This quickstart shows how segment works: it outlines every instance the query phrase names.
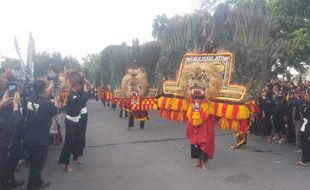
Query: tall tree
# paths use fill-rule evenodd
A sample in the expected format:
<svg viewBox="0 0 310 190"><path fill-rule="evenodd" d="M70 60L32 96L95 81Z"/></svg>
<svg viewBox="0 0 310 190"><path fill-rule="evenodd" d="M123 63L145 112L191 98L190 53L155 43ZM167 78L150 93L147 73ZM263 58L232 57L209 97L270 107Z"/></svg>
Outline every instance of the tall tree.
<svg viewBox="0 0 310 190"><path fill-rule="evenodd" d="M46 76L48 72L50 69L57 73L63 72L65 67L66 68L74 68L79 69L80 65L77 59L74 58L69 56L62 58L62 56L59 52L55 52L51 54L47 52L40 52L42 53L37 53L34 57L34 76L35 78L42 77Z"/></svg>
<svg viewBox="0 0 310 190"><path fill-rule="evenodd" d="M160 56L159 60L157 64L157 78L159 85L164 80L175 77L176 69L179 65L180 61L182 57L187 51L191 51L197 48L198 44L198 40L202 32L205 21L210 17L209 13L203 10L200 10L193 13L182 16L177 15L169 19L164 15L157 16L153 21L153 37L155 37L160 44L161 48Z"/></svg>
<svg viewBox="0 0 310 190"><path fill-rule="evenodd" d="M282 39L287 42L288 46L285 52L283 57L281 57L281 62L283 66L291 66L300 71L306 71L301 63L304 62L310 66L310 4L309 0L269 0L270 7L280 27L276 34L276 36Z"/></svg>
<svg viewBox="0 0 310 190"><path fill-rule="evenodd" d="M153 21L153 26L152 24L153 28L152 35L155 39L159 39L163 37L165 35L165 31L168 24L169 20L167 16L163 14L164 15L157 15L155 19Z"/></svg>
<svg viewBox="0 0 310 190"><path fill-rule="evenodd" d="M20 61L18 59L14 58L5 58L3 62L2 60L1 66L3 69L16 70L20 70L21 68Z"/></svg>
<svg viewBox="0 0 310 190"><path fill-rule="evenodd" d="M145 68L147 72L147 75L149 83L152 84L154 83L156 75L157 63L159 59L159 55L161 50L160 44L159 43L155 41L151 41L140 46L140 53L138 59L138 60Z"/></svg>
<svg viewBox="0 0 310 190"><path fill-rule="evenodd" d="M101 68L102 78L101 82L104 86L105 85L109 84L115 87L120 85L122 77L125 73L125 69L132 60L131 54L131 47L124 45L112 45L107 47L101 52Z"/></svg>
<svg viewBox="0 0 310 190"><path fill-rule="evenodd" d="M81 69L81 66L78 60L75 58L71 56L67 56L63 58L62 61L62 69L61 71L65 69L66 67L66 69L70 68L77 69L77 70Z"/></svg>
<svg viewBox="0 0 310 190"><path fill-rule="evenodd" d="M90 54L86 56L86 57L82 59L82 67L84 72L87 79L93 82L96 86L100 85L100 73L100 60L101 62L100 55L97 53L93 53L95 54Z"/></svg>
<svg viewBox="0 0 310 190"><path fill-rule="evenodd" d="M274 18L271 13L267 8L266 4L263 0L258 3L258 1L244 1L244 3L237 3L228 13L225 21L222 27L218 27L221 31L218 32L220 43L225 49L235 53L235 64L233 76L234 83L235 82L247 85L249 90L249 98L255 96L257 92L261 90L266 82L273 76L272 67L276 62L277 59L282 56L285 49L285 43L277 38L274 34L278 29ZM217 11L215 15L220 14ZM217 22L216 25L220 25Z"/></svg>

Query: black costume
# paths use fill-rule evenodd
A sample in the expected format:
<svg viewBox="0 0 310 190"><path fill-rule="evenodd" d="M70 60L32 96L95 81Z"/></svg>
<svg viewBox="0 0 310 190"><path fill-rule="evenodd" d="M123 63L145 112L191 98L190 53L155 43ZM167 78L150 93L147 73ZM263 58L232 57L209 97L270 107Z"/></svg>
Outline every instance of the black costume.
<svg viewBox="0 0 310 190"><path fill-rule="evenodd" d="M288 128L287 129L288 134L287 132L288 142L292 143L295 142L296 142L295 135L295 128L294 121L300 121L300 118L298 102L297 98L293 97L290 97L288 101L287 114L286 114L288 119L287 124ZM296 118L293 118L294 117Z"/></svg>
<svg viewBox="0 0 310 190"><path fill-rule="evenodd" d="M145 122L146 118L147 120L149 119L148 116L148 112L145 110L141 111L143 110L140 110L136 111L130 111L129 113L128 128L130 128L134 127L134 120L136 119L140 121L140 129L144 129Z"/></svg>
<svg viewBox="0 0 310 190"><path fill-rule="evenodd" d="M65 110L66 114L65 121L65 139L64 143L59 160L58 164L62 164L69 165L70 161L70 159L71 153L75 159L79 156L82 138L81 130L80 126L81 110L83 108L82 99L77 93L71 91L68 96L67 99L67 104Z"/></svg>
<svg viewBox="0 0 310 190"><path fill-rule="evenodd" d="M123 112L125 112L124 115L125 113L125 118L129 117L128 116L128 112L121 107L120 106L120 110L119 117L122 118L123 116Z"/></svg>
<svg viewBox="0 0 310 190"><path fill-rule="evenodd" d="M12 112L13 109L11 104L0 110L0 189L3 183L4 184L13 180L14 180L14 170L15 172L17 162L19 159L18 155L20 155L20 150L17 149L19 148L13 145L17 145L21 142L20 141L16 141L16 135L19 130L20 125L21 115L19 111L16 111Z"/></svg>
<svg viewBox="0 0 310 190"><path fill-rule="evenodd" d="M273 117L275 129L275 133L278 134L284 135L285 133L285 122L284 117L286 116L287 102L284 97L280 96L276 96L274 102L274 110Z"/></svg>
<svg viewBox="0 0 310 190"><path fill-rule="evenodd" d="M81 132L81 141L78 154L77 156L83 156L83 149L85 148L86 144L86 131L88 118L87 105L86 105L88 100L86 92L83 92L79 93L79 94L81 102L82 109L81 110L81 117L79 121L80 124L79 125Z"/></svg>
<svg viewBox="0 0 310 190"><path fill-rule="evenodd" d="M258 124L259 128L258 129L258 133L263 136L271 136L272 129L272 125L271 118L273 106L272 102L272 98L271 100L268 96L266 97L262 97L258 98L257 103L257 105L261 111L258 116Z"/></svg>
<svg viewBox="0 0 310 190"><path fill-rule="evenodd" d="M303 116L304 120L303 126L301 128L301 142L302 156L302 160L300 160L304 163L310 162L310 103L308 103L304 110Z"/></svg>

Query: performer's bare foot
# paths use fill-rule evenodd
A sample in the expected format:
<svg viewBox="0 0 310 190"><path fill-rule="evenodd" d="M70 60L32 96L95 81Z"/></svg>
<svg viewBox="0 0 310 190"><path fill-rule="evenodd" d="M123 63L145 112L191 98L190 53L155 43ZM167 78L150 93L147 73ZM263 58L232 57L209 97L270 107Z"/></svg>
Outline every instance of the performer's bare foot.
<svg viewBox="0 0 310 190"><path fill-rule="evenodd" d="M203 165L201 160L199 160L195 163L191 165L194 167L201 167Z"/></svg>
<svg viewBox="0 0 310 190"><path fill-rule="evenodd" d="M73 170L73 169L70 165L66 165L65 167L65 171L68 173L72 172Z"/></svg>
<svg viewBox="0 0 310 190"><path fill-rule="evenodd" d="M202 165L202 170L207 171L208 170L207 166L207 162L205 162L201 161Z"/></svg>
<svg viewBox="0 0 310 190"><path fill-rule="evenodd" d="M305 167L307 166L304 162L300 161L298 162L297 162L294 164Z"/></svg>
<svg viewBox="0 0 310 190"><path fill-rule="evenodd" d="M247 147L245 146L247 145L243 144L240 145L237 144L235 145L230 146L230 149L242 149Z"/></svg>
<svg viewBox="0 0 310 190"><path fill-rule="evenodd" d="M267 138L267 142L270 143L272 142L272 138L268 136Z"/></svg>
<svg viewBox="0 0 310 190"><path fill-rule="evenodd" d="M229 149L240 149L242 147L238 145L233 145L229 147L231 148Z"/></svg>

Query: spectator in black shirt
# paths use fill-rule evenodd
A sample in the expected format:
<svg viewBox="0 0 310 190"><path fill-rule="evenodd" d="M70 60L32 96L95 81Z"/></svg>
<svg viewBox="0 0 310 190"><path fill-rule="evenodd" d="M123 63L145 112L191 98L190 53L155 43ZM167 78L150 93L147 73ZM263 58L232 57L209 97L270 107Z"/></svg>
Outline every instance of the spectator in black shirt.
<svg viewBox="0 0 310 190"><path fill-rule="evenodd" d="M283 143L281 142L285 140L286 133L285 135L285 126L287 118L285 114L286 112L287 105L287 101L286 101L282 90L279 90L279 92L274 101L274 111L273 116L275 131L275 137L272 139L277 140L279 140L279 143Z"/></svg>
<svg viewBox="0 0 310 190"><path fill-rule="evenodd" d="M295 95L295 92L293 91L292 90L289 94L287 114L287 141L291 143L296 142L295 135L296 120L300 119L298 117L299 110L298 109L298 100Z"/></svg>
<svg viewBox="0 0 310 190"><path fill-rule="evenodd" d="M30 170L29 174L27 190L36 190L50 185L49 182L44 182L41 177L41 171L43 170L47 156L48 151L48 147L51 143L51 139L49 133L51 125L52 117L57 114L58 108L51 102L46 98L46 85L45 81L41 80L34 81L33 87L35 95L32 97L30 97L27 103L26 114L26 129L24 138L24 142L27 147L29 154ZM54 102L57 104L57 101Z"/></svg>
<svg viewBox="0 0 310 190"><path fill-rule="evenodd" d="M20 98L19 93L15 93L13 97L9 97L9 91L5 91L7 87L7 82L6 77L4 74L4 70L0 69L0 130L0 189L5 188L11 188L23 185L25 181L20 181L15 179L14 174L16 167L18 159L19 161L18 153L19 151L15 145L16 145L21 143L20 138L18 142L17 141L16 136L19 130L21 118L21 114L19 110Z"/></svg>
<svg viewBox="0 0 310 190"><path fill-rule="evenodd" d="M272 140L270 139L272 130L271 116L272 114L272 101L271 97L267 96L267 92L263 90L262 95L257 101L257 105L260 109L260 112L258 118L260 126L260 133L262 136L266 136L268 141Z"/></svg>

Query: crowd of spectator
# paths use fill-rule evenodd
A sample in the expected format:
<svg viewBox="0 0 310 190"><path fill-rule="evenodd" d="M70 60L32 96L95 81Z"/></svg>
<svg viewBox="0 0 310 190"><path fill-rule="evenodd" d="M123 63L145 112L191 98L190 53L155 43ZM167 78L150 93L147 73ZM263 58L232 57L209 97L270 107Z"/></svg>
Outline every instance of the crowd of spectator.
<svg viewBox="0 0 310 190"><path fill-rule="evenodd" d="M301 141L300 138L300 128L302 124L303 112L306 106L306 102L304 98L307 92L310 87L310 81L304 82L300 80L295 83L291 81L283 81L275 79L271 79L265 86L261 92L258 95L256 99L256 105L260 108L260 112L256 115L251 130L251 132L257 136L261 136L266 138L268 142L274 141L280 143L286 142L294 144L296 146L296 150L300 150Z"/></svg>

